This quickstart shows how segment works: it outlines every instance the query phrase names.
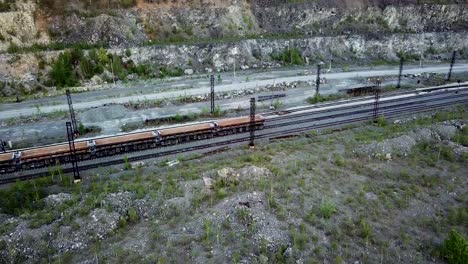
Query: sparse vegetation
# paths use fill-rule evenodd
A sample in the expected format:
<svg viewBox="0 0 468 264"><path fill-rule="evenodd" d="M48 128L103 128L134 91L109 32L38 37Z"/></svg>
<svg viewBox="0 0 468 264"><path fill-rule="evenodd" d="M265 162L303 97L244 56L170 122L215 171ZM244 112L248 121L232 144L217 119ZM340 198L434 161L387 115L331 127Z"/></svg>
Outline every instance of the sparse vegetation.
<svg viewBox="0 0 468 264"><path fill-rule="evenodd" d="M23 209L9 211L32 228L58 225L57 231L60 235L62 226L70 227L71 233L84 229L81 225L99 213L115 216L115 230L90 244L79 253L72 251L72 255L95 257L102 262L117 262L121 260L136 259L147 261L160 261L159 252L165 252L164 261L188 260L195 254L198 258L218 262L241 261L249 257L256 261L284 263L302 258L310 261L345 263L365 257L370 263L389 262L404 254L412 262L434 259L434 252L447 261L460 252L460 239L464 234L450 235L438 251L433 245L434 238L445 238L450 229L463 230L467 216L463 192L466 170L465 164L457 159L449 161L441 154L439 163L428 169L420 156L416 156L417 162L413 163L413 154L386 161L357 156L352 152L356 147L370 140L381 140L420 126L430 126L433 122L458 119L463 112L454 111L397 124L389 122L384 126L367 125L337 133L326 131L315 132L313 137L301 137L259 145L253 150L241 147L217 156L181 158L178 166L168 167L165 161L145 161L145 165L101 168L77 185L62 182L60 168L50 168L51 178L40 179L44 183L30 182L27 195L24 188L14 188L0 191L0 207L4 214L12 201ZM60 206L49 208L42 206L43 198L52 193L69 193L72 199ZM121 243L124 237L126 242L140 241L149 246L136 253ZM413 213L429 206L445 208L429 217ZM253 169L237 179L242 170L252 165L268 169L270 174L255 176L259 169ZM438 153L438 146L419 146L424 153ZM233 167L234 173L221 178L218 169ZM1 233L14 232L15 225L8 224L0 229ZM409 229L417 233L424 232L427 239L409 235ZM109 203L109 199L120 195L129 199L119 198L116 204ZM399 247L384 243L389 239L397 240ZM212 179L210 187L206 186L203 177ZM16 195L21 195L25 200L16 202ZM35 183L40 199L35 198ZM38 259L47 258L47 254L42 254ZM57 239L53 231L50 239ZM429 246L421 248L421 243Z"/></svg>

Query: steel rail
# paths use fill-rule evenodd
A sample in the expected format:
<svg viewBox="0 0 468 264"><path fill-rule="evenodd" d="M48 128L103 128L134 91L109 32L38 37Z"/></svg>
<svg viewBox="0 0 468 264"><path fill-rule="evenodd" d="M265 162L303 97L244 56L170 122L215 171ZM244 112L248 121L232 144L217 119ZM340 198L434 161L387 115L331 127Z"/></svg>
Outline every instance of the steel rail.
<svg viewBox="0 0 468 264"><path fill-rule="evenodd" d="M434 94L433 91L440 92L452 92L450 91L439 91L442 90L457 88L463 90L468 88L468 84L464 84L435 87L422 88L414 90L393 92L386 93L380 98L387 98L396 96L401 95L413 94L418 93L427 93L427 95ZM285 109L289 112L295 112L331 106L339 105L345 103L353 103L362 101L371 100L375 97L372 96L363 96L361 97L343 100L336 100L327 102L323 102L319 103L309 106L300 107L292 109ZM264 113L262 114L266 116L277 115L277 111Z"/></svg>
<svg viewBox="0 0 468 264"><path fill-rule="evenodd" d="M352 108L360 107L373 106L374 102L371 98L364 100L370 102L360 104L346 105L342 107L325 109L312 112L306 112L298 114L290 115L283 115L270 117L271 120L276 120L287 119L293 117L298 117L311 114L309 113L317 114L331 112L339 110L354 109ZM381 106L397 102L404 100L418 100L422 98L426 98L437 97L441 96L444 93L452 93L455 91L443 92L436 93L430 93L422 95L411 97L397 98L388 100L384 100L379 102ZM311 110L315 108L305 109L296 110L289 113L299 112ZM329 107L327 106L316 107L315 109L319 109L325 107ZM463 89L463 93L457 93L458 95L467 93Z"/></svg>
<svg viewBox="0 0 468 264"><path fill-rule="evenodd" d="M317 117L312 117L308 119L299 120L286 122L275 124L270 125L266 125L264 129L276 128L281 126L298 124L312 121L316 120L317 121L325 119L334 118L345 116L352 114L359 114L368 112L374 109L360 109L352 112L347 112L328 115ZM412 105L431 102L431 100L424 100L420 101L405 103L395 104L384 106L379 107L379 111L380 111L397 107L402 106ZM438 99L442 100L454 98L467 98L468 94L462 96L458 96L454 95L443 97ZM304 113L300 115L290 116L290 117L300 117L309 116L312 114L316 114L316 112L311 113ZM335 111L344 110L342 109L335 109Z"/></svg>

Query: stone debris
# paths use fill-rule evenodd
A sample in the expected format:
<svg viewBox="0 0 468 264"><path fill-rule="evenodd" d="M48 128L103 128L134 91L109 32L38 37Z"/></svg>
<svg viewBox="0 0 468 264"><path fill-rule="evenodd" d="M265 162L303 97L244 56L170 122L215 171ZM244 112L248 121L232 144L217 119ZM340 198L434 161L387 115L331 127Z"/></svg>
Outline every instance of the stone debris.
<svg viewBox="0 0 468 264"><path fill-rule="evenodd" d="M203 178L206 186L212 186L213 182L218 180L223 182L226 185L237 184L241 181L256 181L262 178L269 177L273 174L268 169L260 167L253 166L248 166L243 168L235 170L235 169L228 167L219 170L206 173Z"/></svg>
<svg viewBox="0 0 468 264"><path fill-rule="evenodd" d="M450 146L458 157L463 156L467 148L449 141L454 138L458 129L462 129L465 123L462 121L447 121L443 123L433 125L428 128L419 128L398 137L377 142L377 141L371 143L357 148L354 152L360 155L365 155L370 157L379 158L387 160L391 160L393 156L398 155L403 156L407 156L410 152L413 146L420 142L435 143L441 143Z"/></svg>
<svg viewBox="0 0 468 264"><path fill-rule="evenodd" d="M194 74L194 70L192 69L185 69L184 72L185 75L190 75Z"/></svg>
<svg viewBox="0 0 468 264"><path fill-rule="evenodd" d="M57 193L59 194L54 194L50 195L45 198L44 197L44 201L48 208L49 207L56 207L61 205L73 199L73 195L66 193Z"/></svg>
<svg viewBox="0 0 468 264"><path fill-rule="evenodd" d="M285 91L299 87L304 85L308 82L298 81L293 82L286 82L278 83L267 85L263 87L259 87L252 89L245 89L233 91L217 93L215 95L215 100L231 99L248 96L253 94L265 92L280 91ZM185 98L170 99L159 101L155 105L155 102L151 100L145 101L145 100L133 102L129 102L124 104L125 107L135 110L151 108L156 107L162 107L174 105L179 105L191 103L204 102L210 100L210 95L209 93L201 95L195 95L184 97Z"/></svg>
<svg viewBox="0 0 468 264"><path fill-rule="evenodd" d="M113 233L117 229L120 216L117 212L109 212L102 208L98 208L93 210L86 216L74 219L74 224L70 225L61 224L58 229L54 228L54 224L47 224L37 228L30 228L28 222L24 220L18 220L18 224L13 232L0 237L0 242L6 242L10 250L6 251L0 251L0 259L8 260L15 259L20 256L25 259L24 263L36 263L35 261L44 249L44 247L48 247L59 252L64 252L80 250L87 248L93 241L101 240ZM54 222L60 223L63 219L59 219Z"/></svg>
<svg viewBox="0 0 468 264"><path fill-rule="evenodd" d="M202 178L206 188L209 189L211 189L212 188L214 183L213 179L212 179L208 177L204 177Z"/></svg>
<svg viewBox="0 0 468 264"><path fill-rule="evenodd" d="M431 127L432 131L438 135L442 140L449 140L453 138L455 136L457 129L456 127L450 124L443 124L439 125L435 125Z"/></svg>
<svg viewBox="0 0 468 264"><path fill-rule="evenodd" d="M287 223L279 220L276 216L268 207L268 202L264 193L260 192L252 192L250 193L242 193L225 199L207 211L199 220L189 223L184 226L184 230L174 230L174 235L169 236L175 242L185 236L192 236L203 237L204 233L204 225L209 222L213 229L220 228L223 237L223 228L227 228L239 238L243 237L250 240L252 247L259 247L266 242L267 250L271 252L276 252L280 247L290 245L290 240ZM213 248L212 252L215 260L228 252L220 252L217 248ZM252 255L252 259L245 259L245 263L249 263L256 257Z"/></svg>
<svg viewBox="0 0 468 264"><path fill-rule="evenodd" d="M103 206L107 207L107 206L111 208L112 210L113 211L123 215L126 214L128 209L133 206L133 202L134 194L130 192L120 192L118 193L112 193L107 195L103 201Z"/></svg>
<svg viewBox="0 0 468 264"><path fill-rule="evenodd" d="M413 146L416 145L416 140L408 135L404 135L399 137L378 142L373 142L358 149L357 152L373 157L387 159L391 159L391 155L394 154L405 156L409 154Z"/></svg>

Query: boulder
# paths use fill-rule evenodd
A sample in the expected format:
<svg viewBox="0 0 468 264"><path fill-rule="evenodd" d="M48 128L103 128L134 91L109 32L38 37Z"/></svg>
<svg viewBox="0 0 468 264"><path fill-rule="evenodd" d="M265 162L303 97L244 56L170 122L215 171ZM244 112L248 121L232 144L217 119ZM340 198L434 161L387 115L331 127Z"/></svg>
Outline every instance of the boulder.
<svg viewBox="0 0 468 264"><path fill-rule="evenodd" d="M99 85L103 83L103 82L102 78L97 75L95 75L90 79L90 83L93 85Z"/></svg>

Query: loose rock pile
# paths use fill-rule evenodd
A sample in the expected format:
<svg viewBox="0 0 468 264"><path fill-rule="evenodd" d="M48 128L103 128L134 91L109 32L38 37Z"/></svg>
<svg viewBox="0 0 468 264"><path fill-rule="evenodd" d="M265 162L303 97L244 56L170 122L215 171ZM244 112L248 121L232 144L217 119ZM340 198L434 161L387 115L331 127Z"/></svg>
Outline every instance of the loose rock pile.
<svg viewBox="0 0 468 264"><path fill-rule="evenodd" d="M456 121L447 121L440 124L435 124L428 128L419 128L404 135L394 138L381 141L375 141L360 147L355 150L356 154L376 158L381 158L389 160L394 156L406 156L410 153L413 146L420 142L437 143L441 143L452 147L457 155L463 155L466 148L450 141L454 138L458 128L461 129L464 127L464 122Z"/></svg>

